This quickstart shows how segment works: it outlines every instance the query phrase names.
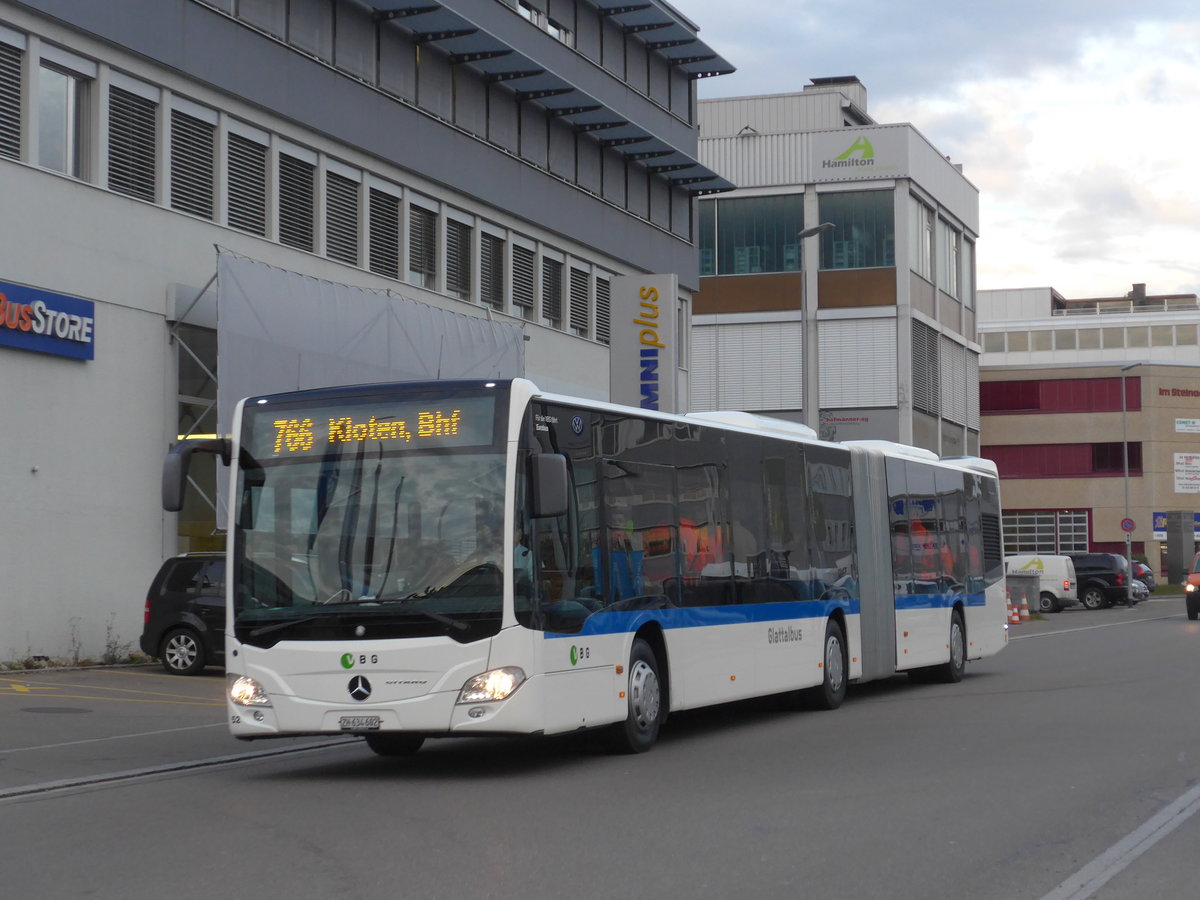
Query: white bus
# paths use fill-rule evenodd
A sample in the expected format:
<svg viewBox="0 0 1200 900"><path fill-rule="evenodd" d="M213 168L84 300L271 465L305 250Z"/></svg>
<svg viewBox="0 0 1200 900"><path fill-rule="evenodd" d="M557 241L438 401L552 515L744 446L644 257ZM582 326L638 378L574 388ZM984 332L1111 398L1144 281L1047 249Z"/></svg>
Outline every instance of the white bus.
<svg viewBox="0 0 1200 900"><path fill-rule="evenodd" d="M166 459L163 506L180 508L189 459L196 450L219 453L230 466L226 651L229 727L241 739L337 733L362 734L375 753L411 754L430 736L561 733L596 728L618 749L635 753L650 748L669 712L771 694L828 709L839 707L850 683L907 673L912 677L960 681L966 661L996 653L1007 641L997 474L993 463L975 458L940 460L930 452L885 442L822 443L804 426L744 413L669 414L544 393L528 380L366 385L248 398L237 405L231 439L181 442Z"/></svg>

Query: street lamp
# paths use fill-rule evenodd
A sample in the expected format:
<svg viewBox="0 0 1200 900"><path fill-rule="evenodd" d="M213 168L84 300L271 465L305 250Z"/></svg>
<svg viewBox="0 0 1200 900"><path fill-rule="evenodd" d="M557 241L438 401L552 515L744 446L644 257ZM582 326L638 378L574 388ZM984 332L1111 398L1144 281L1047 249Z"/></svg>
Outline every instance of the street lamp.
<svg viewBox="0 0 1200 900"><path fill-rule="evenodd" d="M804 251L806 240L836 227L834 223L826 222L800 230L796 235L801 248L802 266L802 286L801 309L802 339L801 350L804 370L802 380L802 402L804 423L820 435L819 398L819 362L816 305L817 293L817 280L819 269L819 251L806 260Z"/></svg>
<svg viewBox="0 0 1200 900"><path fill-rule="evenodd" d="M1130 519L1129 470L1129 456L1127 426L1126 374L1130 369L1142 365L1142 362L1135 362L1124 366L1120 369L1121 383L1122 417L1123 475L1124 487L1124 514L1122 525L1125 537L1125 556L1127 565L1126 590L1126 596L1127 604L1132 608L1132 558L1131 554L1132 538L1132 530L1125 530L1126 521Z"/></svg>

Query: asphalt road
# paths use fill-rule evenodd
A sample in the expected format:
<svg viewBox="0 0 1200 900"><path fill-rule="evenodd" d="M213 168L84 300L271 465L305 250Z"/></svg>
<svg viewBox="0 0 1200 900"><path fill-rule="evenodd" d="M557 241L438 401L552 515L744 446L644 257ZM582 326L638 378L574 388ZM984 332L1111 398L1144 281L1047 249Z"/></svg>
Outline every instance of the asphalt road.
<svg viewBox="0 0 1200 900"><path fill-rule="evenodd" d="M605 755L584 738L432 741L413 759L381 759L353 738L237 743L224 732L221 673L177 679L152 668L0 673L0 868L5 897L191 898L602 897L1172 898L1194 896L1195 851L1200 836L1200 727L1195 693L1200 673L1200 624L1187 621L1180 600L1157 600L1132 610L1068 611L1013 628L1010 646L996 658L971 664L959 685L910 685L905 677L854 687L842 710L791 714L764 700L673 716L653 752L635 757Z"/></svg>

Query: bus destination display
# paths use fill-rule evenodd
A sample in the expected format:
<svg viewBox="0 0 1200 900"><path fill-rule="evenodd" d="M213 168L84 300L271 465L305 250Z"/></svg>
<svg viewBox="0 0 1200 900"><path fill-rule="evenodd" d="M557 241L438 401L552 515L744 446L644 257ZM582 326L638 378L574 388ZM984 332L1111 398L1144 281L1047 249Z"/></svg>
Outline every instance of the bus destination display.
<svg viewBox="0 0 1200 900"><path fill-rule="evenodd" d="M371 449L404 450L491 445L494 426L494 397L459 397L420 403L383 403L307 409L272 410L262 407L254 410L253 441L261 457L321 456L330 451L349 450L366 445Z"/></svg>

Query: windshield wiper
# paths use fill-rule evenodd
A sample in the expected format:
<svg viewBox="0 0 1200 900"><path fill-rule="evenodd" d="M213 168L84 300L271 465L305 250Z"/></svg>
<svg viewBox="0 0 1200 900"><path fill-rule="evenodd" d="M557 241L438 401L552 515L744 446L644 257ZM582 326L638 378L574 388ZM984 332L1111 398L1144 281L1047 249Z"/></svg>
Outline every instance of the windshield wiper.
<svg viewBox="0 0 1200 900"><path fill-rule="evenodd" d="M293 619L259 627L250 631L247 635L252 638L293 626L313 622L327 617L321 616L313 616L297 619Z"/></svg>

